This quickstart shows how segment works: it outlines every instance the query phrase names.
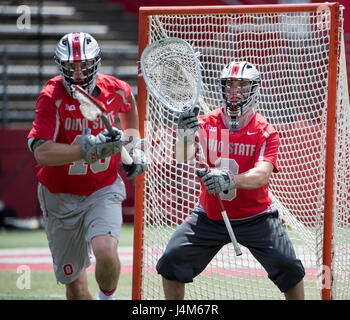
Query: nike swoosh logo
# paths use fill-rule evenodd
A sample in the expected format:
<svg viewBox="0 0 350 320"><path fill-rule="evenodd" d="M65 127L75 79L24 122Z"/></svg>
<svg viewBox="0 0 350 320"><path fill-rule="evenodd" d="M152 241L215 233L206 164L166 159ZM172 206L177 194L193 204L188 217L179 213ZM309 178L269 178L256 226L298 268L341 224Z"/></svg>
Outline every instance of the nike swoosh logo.
<svg viewBox="0 0 350 320"><path fill-rule="evenodd" d="M259 133L257 132L247 132L247 135L253 135Z"/></svg>
<svg viewBox="0 0 350 320"><path fill-rule="evenodd" d="M107 105L111 104L114 100L115 98L116 97L112 98L111 100L107 101Z"/></svg>

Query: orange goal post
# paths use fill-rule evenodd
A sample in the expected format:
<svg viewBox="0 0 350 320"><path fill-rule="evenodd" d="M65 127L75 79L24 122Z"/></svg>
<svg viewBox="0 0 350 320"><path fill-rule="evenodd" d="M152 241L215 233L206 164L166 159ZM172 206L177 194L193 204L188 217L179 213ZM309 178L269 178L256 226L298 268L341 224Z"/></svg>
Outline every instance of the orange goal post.
<svg viewBox="0 0 350 320"><path fill-rule="evenodd" d="M262 80L258 110L279 132L280 138L279 160L280 172L273 174L270 183L270 193L279 211L280 218L293 243L298 258L302 260L306 273L304 281L306 299L350 299L350 116L343 33L343 7L337 3L312 4L225 6L141 7L139 13L139 58L147 45L162 38L177 37L188 41L199 55L202 67L203 87L199 101L201 112L205 113L220 106L220 96L217 80L224 65L233 59L250 61L260 72ZM185 220L197 202L200 184L195 174L198 162L178 163L174 156L174 145L176 138L176 117L150 95L140 74L138 85L138 103L141 136L145 138L148 169L143 176L136 178L134 230L133 299L154 300L164 299L161 276L157 274L155 266L175 229ZM246 248L242 247L243 255L236 257L231 243L222 248L205 270L191 283L186 285L186 299L212 300L217 299L284 299L283 295L266 276L266 272Z"/></svg>

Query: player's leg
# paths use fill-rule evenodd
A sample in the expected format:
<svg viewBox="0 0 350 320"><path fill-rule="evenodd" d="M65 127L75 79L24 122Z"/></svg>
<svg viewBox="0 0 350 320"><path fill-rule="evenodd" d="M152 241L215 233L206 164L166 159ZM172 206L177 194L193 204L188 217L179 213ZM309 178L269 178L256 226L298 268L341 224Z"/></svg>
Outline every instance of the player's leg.
<svg viewBox="0 0 350 320"><path fill-rule="evenodd" d="M38 197L43 213L45 225L45 230L54 265L54 270L57 281L66 285L66 289L67 299L91 299L92 297L87 285L87 279L85 270L90 264L90 249L88 243L85 238L84 225L83 220L85 211L74 210L77 206L74 200L74 196L59 194L52 194L44 187L39 184L38 191Z"/></svg>
<svg viewBox="0 0 350 320"><path fill-rule="evenodd" d="M268 276L285 295L286 299L304 299L303 279L305 275L305 271L301 262L296 256L293 246L278 217L278 210L269 213L263 214L240 223L238 227L236 222L237 232L237 237L242 245L246 246L250 250L253 255L261 264L267 272Z"/></svg>
<svg viewBox="0 0 350 320"><path fill-rule="evenodd" d="M157 271L162 277L164 294L166 299L174 300L179 299L184 299L185 293L185 283L192 282L195 277L202 272L209 263L221 248L224 245L230 241L230 239L223 221L214 221L207 218L204 213L193 211L189 219L179 226L172 236L163 254L159 260L156 267Z"/></svg>
<svg viewBox="0 0 350 320"><path fill-rule="evenodd" d="M166 300L184 300L185 294L185 283L180 282L176 280L169 280L163 277L162 276L162 281L164 294Z"/></svg>
<svg viewBox="0 0 350 320"><path fill-rule="evenodd" d="M82 228L74 228L74 230L69 230L59 229L60 222L56 223L49 219L51 221L47 225L51 230L55 230L55 232L47 232L50 248L54 263L54 269L57 281L66 285L66 293L67 299L92 299L92 295L88 288L88 283L86 273L86 269L90 264L90 257L88 244L84 239ZM82 231L76 231L80 229ZM52 227L54 225L57 227Z"/></svg>
<svg viewBox="0 0 350 320"><path fill-rule="evenodd" d="M109 197L110 198L101 199L94 205L90 209L85 221L87 231L86 236L88 241L91 242L92 249L96 259L95 277L100 289L99 296L100 299L113 299L118 282L121 268L118 253L118 244L122 223L122 208L121 204L123 199L120 195L116 194Z"/></svg>
<svg viewBox="0 0 350 320"><path fill-rule="evenodd" d="M107 235L97 236L92 239L92 247L96 260L95 277L101 291L107 298L108 296L112 297L113 294L117 287L118 282L121 268L117 250L117 240L108 234ZM100 293L100 298L102 296Z"/></svg>
<svg viewBox="0 0 350 320"><path fill-rule="evenodd" d="M286 300L304 300L305 296L304 295L304 284L302 279L301 281L296 284L296 285L284 292L284 293Z"/></svg>
<svg viewBox="0 0 350 320"><path fill-rule="evenodd" d="M66 296L68 300L92 300L93 298L92 294L91 293L88 288L88 283L87 274L85 270L77 279L72 282L68 284L66 284Z"/></svg>

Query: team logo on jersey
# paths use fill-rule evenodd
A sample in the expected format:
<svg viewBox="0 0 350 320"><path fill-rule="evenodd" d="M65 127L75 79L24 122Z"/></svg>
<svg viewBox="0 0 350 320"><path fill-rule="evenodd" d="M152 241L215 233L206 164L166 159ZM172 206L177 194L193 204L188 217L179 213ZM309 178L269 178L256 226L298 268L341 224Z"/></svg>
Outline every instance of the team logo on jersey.
<svg viewBox="0 0 350 320"><path fill-rule="evenodd" d="M212 127L214 126L207 125L206 128L208 131L215 132L217 131L217 127Z"/></svg>
<svg viewBox="0 0 350 320"><path fill-rule="evenodd" d="M114 100L115 98L116 97L112 98L111 100L106 101L107 105L111 104Z"/></svg>
<svg viewBox="0 0 350 320"><path fill-rule="evenodd" d="M70 105L66 104L65 106L65 110L70 111L75 111L76 110L76 106L74 105Z"/></svg>

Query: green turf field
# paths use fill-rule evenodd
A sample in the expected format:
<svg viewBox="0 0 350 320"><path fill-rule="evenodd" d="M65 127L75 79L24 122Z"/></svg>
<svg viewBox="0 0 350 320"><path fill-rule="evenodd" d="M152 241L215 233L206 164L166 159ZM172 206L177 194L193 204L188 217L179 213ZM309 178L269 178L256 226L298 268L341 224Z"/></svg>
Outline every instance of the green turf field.
<svg viewBox="0 0 350 320"><path fill-rule="evenodd" d="M31 272L31 284L30 289L18 289L16 284L19 276L15 271L0 271L0 300L65 300L65 286L57 283L53 272ZM125 300L130 300L132 291L132 278L131 274L121 274L119 281L116 299ZM98 288L93 274L88 274L90 291L91 291L94 297L96 297L98 292Z"/></svg>
<svg viewBox="0 0 350 320"><path fill-rule="evenodd" d="M0 249L9 248L41 248L48 247L45 231L41 229L37 230L29 231L5 231L7 230L0 231ZM121 235L120 239L119 246L133 246L133 224L127 223L122 226Z"/></svg>
<svg viewBox="0 0 350 320"><path fill-rule="evenodd" d="M0 269L0 300L61 300L65 299L65 286L61 284L57 284L53 271L42 272L32 270L30 273L30 289L19 289L17 283L21 274L17 273L15 269L12 271L4 271ZM5 249L48 248L46 236L44 230L37 230L35 231L0 231L0 250ZM216 277L217 283L216 288L211 286L203 292L192 284L188 285L186 298L189 299L222 299L220 282L232 281L223 276L221 277ZM122 300L131 300L132 294L132 274L128 272L126 273L121 273L116 298ZM132 248L133 244L133 224L124 224L121 233L119 248L125 247ZM320 291L315 285L315 279L308 277L304 278L305 288L305 297L309 300L320 299ZM266 276L254 279L254 281L259 282L259 287L264 288L269 288L271 295L265 299L283 299L283 297L272 284ZM244 278L240 277L235 277L237 282L235 286L238 291L231 293L233 299L242 299L240 289L244 287ZM97 297L98 288L93 273L88 273L89 283L90 289L94 296ZM160 289L161 285L159 276L155 274L149 274L150 279L145 275L146 282L158 283ZM248 299L251 300L257 299L256 293L247 291ZM205 276L195 282L201 281L209 284L211 276ZM296 240L296 245L302 244ZM159 299L164 299L161 293ZM207 288L205 283L202 288ZM222 293L225 298L227 293ZM250 290L248 287L243 290Z"/></svg>
<svg viewBox="0 0 350 320"><path fill-rule="evenodd" d="M65 299L65 286L57 283L53 272L44 272L30 271L30 288L19 289L17 283L21 274L14 271L0 271L0 300L44 300ZM34 231L0 231L0 249L38 248L48 248L46 236L44 230L36 230ZM118 288L116 296L117 299L130 300L132 295L132 274L122 274L120 276ZM121 236L119 246L123 246L132 247L133 243L133 224L124 224L121 232ZM98 292L98 288L93 273L88 273L89 282L89 286L92 293L96 297Z"/></svg>

